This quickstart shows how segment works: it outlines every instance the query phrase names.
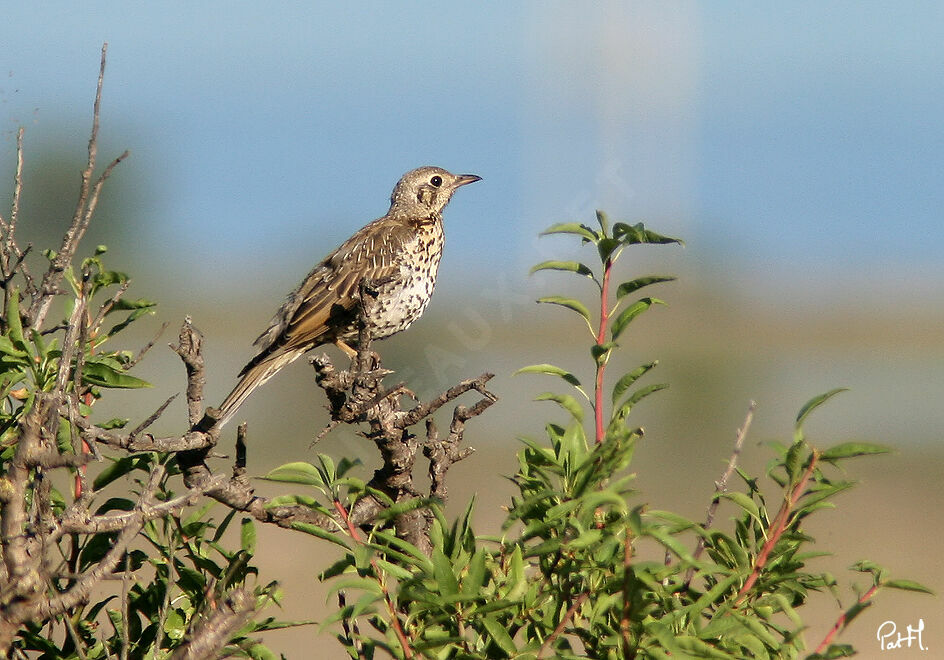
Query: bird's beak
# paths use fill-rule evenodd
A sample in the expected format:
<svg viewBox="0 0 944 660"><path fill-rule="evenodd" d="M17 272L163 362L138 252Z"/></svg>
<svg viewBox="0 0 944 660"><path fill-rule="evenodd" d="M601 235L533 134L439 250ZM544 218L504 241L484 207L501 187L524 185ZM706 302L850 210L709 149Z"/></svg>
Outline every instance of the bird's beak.
<svg viewBox="0 0 944 660"><path fill-rule="evenodd" d="M462 175L458 175L455 185L456 188L472 183L482 180L480 176L469 174L464 174Z"/></svg>

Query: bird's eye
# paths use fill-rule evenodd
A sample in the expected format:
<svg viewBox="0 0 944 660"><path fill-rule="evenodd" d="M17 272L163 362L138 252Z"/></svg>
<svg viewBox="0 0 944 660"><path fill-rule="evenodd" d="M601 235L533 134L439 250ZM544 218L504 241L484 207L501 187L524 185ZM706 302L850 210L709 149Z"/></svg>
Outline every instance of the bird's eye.
<svg viewBox="0 0 944 660"><path fill-rule="evenodd" d="M436 175L431 178L430 183L435 187L440 187L442 183L442 179L443 178L438 175Z"/></svg>

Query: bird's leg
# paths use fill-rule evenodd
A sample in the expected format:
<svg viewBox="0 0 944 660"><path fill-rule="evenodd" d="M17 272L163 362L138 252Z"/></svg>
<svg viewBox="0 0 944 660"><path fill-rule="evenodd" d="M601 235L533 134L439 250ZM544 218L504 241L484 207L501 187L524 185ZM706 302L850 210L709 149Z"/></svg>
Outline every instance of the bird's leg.
<svg viewBox="0 0 944 660"><path fill-rule="evenodd" d="M349 359L353 361L358 356L358 351L349 346L348 344L340 340L336 340L335 344Z"/></svg>

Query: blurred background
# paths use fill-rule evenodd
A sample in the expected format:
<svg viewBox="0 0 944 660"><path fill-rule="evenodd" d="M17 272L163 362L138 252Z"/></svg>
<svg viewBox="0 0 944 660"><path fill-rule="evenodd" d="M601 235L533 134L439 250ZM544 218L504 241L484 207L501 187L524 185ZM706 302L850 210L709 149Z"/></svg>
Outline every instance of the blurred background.
<svg viewBox="0 0 944 660"><path fill-rule="evenodd" d="M743 460L758 471L772 454L762 443L789 439L796 411L808 398L837 386L851 388L809 420L811 441L822 446L853 439L889 444L896 453L850 464L849 476L863 482L810 528L837 556L819 561L839 576L846 607L851 600L849 564L866 557L941 591L944 358L944 121L944 5L933 2L752 3L363 3L49 3L6 6L1 30L0 213L10 208L17 128L24 125L26 163L21 238L44 248L59 240L72 210L84 161L101 44L109 44L101 119L100 161L131 151L107 185L84 250L108 244L107 264L135 276L131 296L157 299L161 306L127 346L144 345L165 321L172 324L138 372L155 390L103 400L102 419L129 411L142 417L184 385L183 368L166 345L187 313L206 335L209 403L223 399L271 315L312 265L362 225L385 212L393 183L408 169L430 163L484 178L457 195L446 212L447 244L435 297L421 322L380 346L388 365L422 397L489 369L501 402L468 426L466 438L479 452L450 473L454 508L477 492L479 529L492 532L509 495L518 435L541 437L544 422L560 413L532 396L558 383L512 372L532 362L555 362L590 377L582 326L565 310L538 307L534 298L560 292L590 296L593 290L560 274L526 275L538 260L593 258L565 237L536 238L553 221L593 222L594 209L685 239L686 246L634 248L621 263L623 279L654 272L680 276L652 293L670 302L634 323L611 374L657 358L661 364L648 381L672 384L633 413L648 432L635 461L641 500L700 519L751 399L759 404ZM367 475L377 460L367 442L345 429L308 448L327 418L309 366L300 360L255 394L240 412L250 428L250 467L255 474L320 451L363 458ZM322 617L325 592L315 575L331 561L325 543L269 529L258 545L263 577L288 585L284 617ZM944 646L944 620L940 598L884 592L844 636L870 658L879 653L874 631L885 620L924 626L925 647ZM341 657L336 643L310 628L267 635L267 644L294 657L307 657L315 638L325 657ZM808 643L815 647L840 612L833 598L824 595L809 622ZM157 430L178 432L186 412L176 403Z"/></svg>

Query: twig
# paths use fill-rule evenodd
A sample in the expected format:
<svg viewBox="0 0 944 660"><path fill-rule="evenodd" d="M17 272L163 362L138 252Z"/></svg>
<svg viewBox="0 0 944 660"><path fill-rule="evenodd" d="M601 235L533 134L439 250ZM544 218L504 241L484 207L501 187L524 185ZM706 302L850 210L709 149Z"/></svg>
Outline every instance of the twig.
<svg viewBox="0 0 944 660"><path fill-rule="evenodd" d="M604 357L598 357L595 376L594 399L595 439L596 444L602 443L605 437L603 404L604 386L604 376L609 354ZM609 286L612 269L612 259L608 256L604 264L604 270L601 288L601 302L599 328L596 338L596 345L601 346L605 343L607 327L609 316L608 304Z"/></svg>
<svg viewBox="0 0 944 660"><path fill-rule="evenodd" d="M202 660L219 657L219 652L236 632L245 625L255 610L255 600L247 588L239 588L228 593L215 610L198 625L190 634L190 639L175 651L170 660Z"/></svg>
<svg viewBox="0 0 944 660"><path fill-rule="evenodd" d="M69 589L39 602L34 612L28 618L37 617L47 619L67 611L88 599L93 589L103 578L114 570L130 544L142 527L144 515L140 515L122 530L102 559ZM151 472L148 483L135 510L144 511L149 507L164 474L163 466L158 465Z"/></svg>
<svg viewBox="0 0 944 660"><path fill-rule="evenodd" d="M121 639L120 660L127 660L130 647L129 602L129 589L128 585L132 578L130 567L130 554L125 554L125 566L122 583L121 598L121 618L122 624Z"/></svg>
<svg viewBox="0 0 944 660"><path fill-rule="evenodd" d="M401 417L397 421L397 425L402 428L410 426L429 416L445 404L457 398L462 394L473 389L481 393L490 400L489 405L498 399L485 389L485 385L495 374L485 373L476 378L463 380L434 399L424 404L419 404L405 413L401 413Z"/></svg>
<svg viewBox="0 0 944 660"><path fill-rule="evenodd" d="M64 236L60 249L52 261L44 276L38 295L30 310L30 326L37 329L41 328L53 298L56 294L64 272L71 262L79 242L84 235L95 209L101 186L112 170L128 153L127 151L109 165L93 187L91 183L97 157L101 101L107 50L107 42L102 48L98 81L93 109L92 130L88 145L88 156L86 168L82 171L80 191L71 223Z"/></svg>
<svg viewBox="0 0 944 660"><path fill-rule="evenodd" d="M15 245L15 232L18 221L21 197L23 186L23 176L24 159L23 142L24 128L20 127L17 132L17 158L16 169L14 179L14 189L11 210L10 221L7 227L6 252L9 254L17 251Z"/></svg>
<svg viewBox="0 0 944 660"><path fill-rule="evenodd" d="M72 641L79 660L87 660L87 656L83 647L83 643L72 621L72 618L67 614L62 616L62 620Z"/></svg>
<svg viewBox="0 0 944 660"><path fill-rule="evenodd" d="M30 252L32 246L28 244L25 250L21 251L16 243L15 233L18 222L21 198L23 187L23 171L24 161L23 138L24 130L21 126L17 133L16 147L17 159L14 181L14 188L10 219L10 223L3 223L0 217L0 226L6 234L0 252L0 264L2 271L4 294L4 310L8 304L10 291L9 284L19 269L23 275L26 287L26 293L35 299L35 287L32 277L24 260L26 255ZM15 263L11 263L12 256L16 258Z"/></svg>
<svg viewBox="0 0 944 660"><path fill-rule="evenodd" d="M234 469L234 477L240 476L244 474L246 469L247 453L246 437L247 433L247 422L242 422L237 427L237 433Z"/></svg>
<svg viewBox="0 0 944 660"><path fill-rule="evenodd" d="M155 642L152 648L152 660L158 660L163 645L164 629L171 603L171 596L172 590L169 588L164 588L164 596L158 618L158 623L156 633ZM162 565L167 570L167 584L171 584L171 568L173 565L172 547L169 543L160 549L164 554ZM160 564L155 567L155 582L160 577L158 572L160 569Z"/></svg>
<svg viewBox="0 0 944 660"><path fill-rule="evenodd" d="M623 645L623 654L626 659L634 658L636 654L631 639L631 601L632 573L631 569L632 549L632 538L630 530L627 525L624 538L623 577L623 606L620 624L620 629Z"/></svg>
<svg viewBox="0 0 944 660"><path fill-rule="evenodd" d="M88 443L98 443L108 446L132 452L158 452L173 453L205 449L209 450L216 444L214 439L207 433L199 432L188 432L180 436L164 437L156 438L148 434L138 437L132 438L129 433L119 433L94 426L89 424L83 431L82 436Z"/></svg>
<svg viewBox="0 0 944 660"><path fill-rule="evenodd" d="M128 437L132 441L137 438L140 434L154 423L163 413L166 409L177 397L179 393L175 393L166 400L158 409L131 431Z"/></svg>
<svg viewBox="0 0 944 660"><path fill-rule="evenodd" d="M866 606L877 591L880 585L875 584L865 592L862 596L858 598L856 604L849 609L841 613L834 625L814 651L814 654L821 654L827 649L838 632L844 628L848 619L853 611L858 610Z"/></svg>
<svg viewBox="0 0 944 660"><path fill-rule="evenodd" d="M387 587L383 572L379 568L375 558L371 558L370 562L375 576L385 600L393 627L403 650L404 657L408 660L414 657L412 646L402 627L397 610ZM344 506L339 500L335 499L333 503L341 518L344 522L352 539L359 544L363 545L364 541L358 529L353 524Z"/></svg>
<svg viewBox="0 0 944 660"><path fill-rule="evenodd" d="M577 598L567 611L552 633L545 640L542 644L537 654L537 658L541 658L554 642L565 630L567 625L575 615L578 609L589 596L589 591L583 591Z"/></svg>
<svg viewBox="0 0 944 660"><path fill-rule="evenodd" d="M341 619L342 630L345 636L346 642L355 649L359 660L367 660L363 649L363 645L359 639L354 635L359 635L359 631L356 619L350 620L346 617ZM342 611L346 608L346 597L343 589L338 591L338 602L339 610Z"/></svg>
<svg viewBox="0 0 944 660"><path fill-rule="evenodd" d="M93 335L97 335L101 325L104 321L105 317L126 292L130 286L130 279L121 284L113 296L102 304L94 320L89 324Z"/></svg>
<svg viewBox="0 0 944 660"><path fill-rule="evenodd" d="M790 514L798 501L803 494L807 484L812 475L818 461L819 453L814 450L810 458L809 464L801 478L785 499L776 517L769 527L767 539L754 564L751 574L738 592L735 603L740 603L759 578L760 574L768 559L771 552L788 526Z"/></svg>
<svg viewBox="0 0 944 660"><path fill-rule="evenodd" d="M180 513L185 507L194 505L206 491L216 487L226 479L222 476L217 476L207 484L205 488L195 488L164 502L136 508L130 511L116 511L90 517L82 507L70 507L63 515L58 525L50 534L51 539L56 540L66 534L98 534L119 531L131 525L143 524L149 521Z"/></svg>
<svg viewBox="0 0 944 660"><path fill-rule="evenodd" d="M156 334L137 354L130 362L125 365L126 370L130 369L138 363L144 356L156 343L159 338L170 324L170 322L164 322Z"/></svg>
<svg viewBox="0 0 944 660"><path fill-rule="evenodd" d="M734 446L727 467L720 480L715 483L715 491L708 509L705 522L702 526L704 530L708 530L712 524L718 507L720 503L720 495L727 491L727 482L733 474L736 468L738 459L742 450L744 441L749 430L757 404L752 400L750 404L742 426L737 430ZM705 536L700 536L692 559L697 560L705 549ZM693 565L687 571L684 582L687 588L693 578L695 569Z"/></svg>
<svg viewBox="0 0 944 660"><path fill-rule="evenodd" d="M72 367L72 359L74 352L83 353L81 346L76 350L81 329L84 324L85 309L87 302L87 273L84 273L80 284L80 290L76 298L74 307L68 323L67 331L63 340L61 357L55 385L55 392L64 393Z"/></svg>
<svg viewBox="0 0 944 660"><path fill-rule="evenodd" d="M186 395L188 406L188 417L191 428L195 426L201 419L203 415L202 407L203 395L203 389L205 385L205 365L202 353L202 335L192 323L191 317L187 315L180 329L177 346L171 345L172 349L178 354L185 364L187 375L187 388Z"/></svg>

